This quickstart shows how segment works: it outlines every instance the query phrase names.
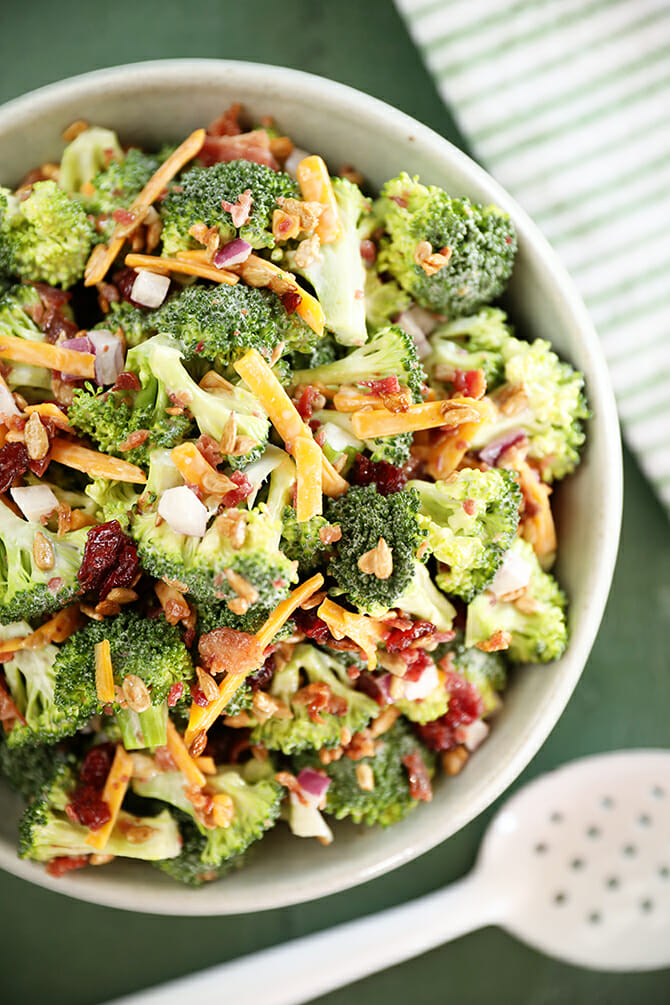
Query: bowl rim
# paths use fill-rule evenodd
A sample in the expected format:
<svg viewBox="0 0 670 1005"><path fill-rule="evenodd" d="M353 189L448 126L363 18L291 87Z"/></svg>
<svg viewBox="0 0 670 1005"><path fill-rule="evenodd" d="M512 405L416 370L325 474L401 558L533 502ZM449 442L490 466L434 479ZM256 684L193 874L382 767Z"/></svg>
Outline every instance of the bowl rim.
<svg viewBox="0 0 670 1005"><path fill-rule="evenodd" d="M168 78L170 85L181 78L188 85L197 75L202 82L256 86L260 72L265 82L281 94L301 90L324 104L355 109L356 115L393 132L406 143L407 135L487 191L490 198L509 212L530 253L541 261L590 358L593 376L590 388L591 403L597 397L598 423L612 433L601 441L607 461L600 466L605 471L598 569L588 611L569 644L567 665L543 712L529 728L514 753L480 791L478 797L439 826L415 834L409 844L376 862L330 875L327 879L294 880L254 896L228 895L221 883L221 898L198 902L198 892L177 887L169 892L142 887L142 904L135 903L128 882L101 884L93 877L51 878L39 864L18 859L15 847L0 837L0 867L11 874L70 897L102 905L141 912L186 916L219 915L272 909L327 896L375 878L423 854L459 830L492 804L526 767L558 721L582 673L600 625L612 579L618 549L623 499L623 466L616 407L606 363L593 323L570 276L537 226L502 186L471 158L431 128L381 100L340 82L286 67L244 61L192 58L141 61L83 73L37 88L0 106L0 133L17 126L28 113L44 114L79 95L89 97L125 89L132 74L136 87L149 86L156 92Z"/></svg>

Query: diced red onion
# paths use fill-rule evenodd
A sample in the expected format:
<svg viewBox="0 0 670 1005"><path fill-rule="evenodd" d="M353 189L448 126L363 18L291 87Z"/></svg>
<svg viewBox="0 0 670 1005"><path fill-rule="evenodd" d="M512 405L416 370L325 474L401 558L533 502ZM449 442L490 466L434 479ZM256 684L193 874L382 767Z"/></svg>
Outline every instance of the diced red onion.
<svg viewBox="0 0 670 1005"><path fill-rule="evenodd" d="M66 340L60 343L61 347L72 351L91 354L95 352L92 342L88 336L78 336L74 338Z"/></svg>
<svg viewBox="0 0 670 1005"><path fill-rule="evenodd" d="M7 418L14 416L19 417L21 413L17 406L12 394L2 378L0 376L0 417Z"/></svg>
<svg viewBox="0 0 670 1005"><path fill-rule="evenodd" d="M326 792L330 784L330 778L320 771L310 768L303 768L297 776L297 781L303 791L308 798L312 799L318 804Z"/></svg>
<svg viewBox="0 0 670 1005"><path fill-rule="evenodd" d="M159 515L167 522L171 529L176 533L194 537L201 537L205 534L208 518L208 510L188 486L182 485L165 490L160 497L158 508Z"/></svg>
<svg viewBox="0 0 670 1005"><path fill-rule="evenodd" d="M491 466L495 466L500 457L507 449L523 440L525 436L524 430L520 428L516 428L491 441L486 446L479 450L479 458L487 464Z"/></svg>
<svg viewBox="0 0 670 1005"><path fill-rule="evenodd" d="M138 270L130 295L132 301L145 307L154 308L161 306L167 294L170 284L170 277L146 270Z"/></svg>
<svg viewBox="0 0 670 1005"><path fill-rule="evenodd" d="M489 725L481 719L477 719L467 725L459 726L456 732L456 737L460 743L463 743L469 751L473 751L477 749L486 738L490 730Z"/></svg>
<svg viewBox="0 0 670 1005"><path fill-rule="evenodd" d="M284 171L295 180L297 173L297 168L302 160L309 156L309 153L303 149L295 146L287 158L284 165Z"/></svg>
<svg viewBox="0 0 670 1005"><path fill-rule="evenodd" d="M46 485L30 485L32 486L14 487L10 489L11 496L28 521L32 523L40 523L42 517L49 516L58 506L58 499L50 488Z"/></svg>
<svg viewBox="0 0 670 1005"><path fill-rule="evenodd" d="M418 679L414 681L410 680L405 681L405 698L410 701L421 700L425 698L433 692L437 687L439 683L438 673L435 664L431 662L422 671Z"/></svg>
<svg viewBox="0 0 670 1005"><path fill-rule="evenodd" d="M240 238L236 238L218 250L214 256L213 263L217 268L224 268L239 264L243 262L248 258L252 251L252 246L246 241Z"/></svg>
<svg viewBox="0 0 670 1005"><path fill-rule="evenodd" d="M509 550L506 554L502 563L488 588L497 598L527 587L531 578L531 567L524 559L513 550Z"/></svg>
<svg viewBox="0 0 670 1005"><path fill-rule="evenodd" d="M119 337L104 329L89 331L89 340L92 345L92 350L95 354L95 381L100 386L114 384L119 374L123 371L124 363L123 345Z"/></svg>
<svg viewBox="0 0 670 1005"><path fill-rule="evenodd" d="M384 703L387 704L394 702L391 696L391 684L393 680L393 675L389 673L375 675L375 682L379 688L381 694L384 699Z"/></svg>
<svg viewBox="0 0 670 1005"><path fill-rule="evenodd" d="M399 315L395 323L414 340L419 358L423 360L432 352L431 347L421 327L413 315L413 307Z"/></svg>

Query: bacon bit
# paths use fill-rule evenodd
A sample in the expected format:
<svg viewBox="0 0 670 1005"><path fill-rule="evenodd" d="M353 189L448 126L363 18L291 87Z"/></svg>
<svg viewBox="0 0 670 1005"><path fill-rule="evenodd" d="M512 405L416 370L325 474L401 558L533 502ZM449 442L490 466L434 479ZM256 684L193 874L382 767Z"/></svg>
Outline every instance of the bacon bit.
<svg viewBox="0 0 670 1005"><path fill-rule="evenodd" d="M318 234L314 233L311 237L305 239L299 243L296 249L294 257L296 266L300 269L306 269L315 262L320 260L321 256L320 249L320 240Z"/></svg>
<svg viewBox="0 0 670 1005"><path fill-rule="evenodd" d="M357 563L359 570L365 574L370 574L381 580L386 580L392 575L393 569L392 548L390 548L384 538L380 536L377 546L360 556Z"/></svg>
<svg viewBox="0 0 670 1005"><path fill-rule="evenodd" d="M346 699L333 693L329 685L324 682L313 682L298 690L292 698L292 705L306 705L309 716L313 723L322 724L325 722L319 713L323 712L341 717L347 713L348 703Z"/></svg>
<svg viewBox="0 0 670 1005"><path fill-rule="evenodd" d="M122 442L118 445L118 449L122 452L127 452L141 445L149 438L150 434L149 430L143 429L134 431Z"/></svg>
<svg viewBox="0 0 670 1005"><path fill-rule="evenodd" d="M133 585L138 569L137 548L130 538L123 532L118 521L114 520L94 527L88 532L82 563L78 573L78 580L83 591L96 590L102 601L114 587L124 587Z"/></svg>
<svg viewBox="0 0 670 1005"><path fill-rule="evenodd" d="M256 636L229 628L222 627L200 636L198 649L202 663L210 673L217 675L231 673L243 664L251 669L262 664L262 649Z"/></svg>
<svg viewBox="0 0 670 1005"><path fill-rule="evenodd" d="M360 760L365 757L373 757L376 751L376 745L370 729L367 728L354 734L349 743L345 746L344 753L349 759L356 761Z"/></svg>
<svg viewBox="0 0 670 1005"><path fill-rule="evenodd" d="M238 229L249 221L253 200L250 189L247 189L239 195L235 204L222 199L222 208L231 215L233 225Z"/></svg>
<svg viewBox="0 0 670 1005"><path fill-rule="evenodd" d="M508 649L512 640L512 636L510 632L499 630L491 635L489 639L475 644L477 648L485 652L495 652Z"/></svg>
<svg viewBox="0 0 670 1005"><path fill-rule="evenodd" d="M89 864L89 856L84 855L78 856L60 856L50 860L46 866L46 873L53 878L60 878L68 872L85 867Z"/></svg>
<svg viewBox="0 0 670 1005"><path fill-rule="evenodd" d="M432 789L429 774L423 759L418 751L415 751L403 757L402 762L408 772L409 779L410 795L412 799L428 802L432 800Z"/></svg>
<svg viewBox="0 0 670 1005"><path fill-rule="evenodd" d="M279 165L272 152L270 139L266 130L260 129L235 135L207 135L199 153L199 159L206 168L220 162L225 162L243 159L264 165L274 170L278 170Z"/></svg>
<svg viewBox="0 0 670 1005"><path fill-rule="evenodd" d="M282 242L297 237L301 229L299 217L276 208L273 213L272 222L272 233L276 240Z"/></svg>
<svg viewBox="0 0 670 1005"><path fill-rule="evenodd" d="M235 102L218 118L213 121L209 126L207 130L208 136L230 136L239 135L242 131L238 121L242 108L241 103Z"/></svg>
<svg viewBox="0 0 670 1005"><path fill-rule="evenodd" d="M6 733L10 732L15 722L17 721L24 726L26 722L24 717L21 713L0 679L0 720Z"/></svg>
<svg viewBox="0 0 670 1005"><path fill-rule="evenodd" d="M459 369L455 369L452 382L455 391L466 397L476 400L480 399L484 396L487 386L484 370L478 369L464 371Z"/></svg>
<svg viewBox="0 0 670 1005"><path fill-rule="evenodd" d="M305 795L295 776L287 771L282 771L275 774L275 779L278 783L286 788L298 798L302 805L308 805L308 800Z"/></svg>
<svg viewBox="0 0 670 1005"><path fill-rule="evenodd" d="M0 448L0 493L4 493L29 469L30 458L24 443L18 442L14 443L7 443Z"/></svg>
<svg viewBox="0 0 670 1005"><path fill-rule="evenodd" d="M421 266L427 276L431 276L437 273L448 264L452 254L452 249L448 247L442 248L439 253L434 253L431 244L426 241L421 241L416 246L414 254L414 260L417 265Z"/></svg>
<svg viewBox="0 0 670 1005"><path fill-rule="evenodd" d="M340 525L327 525L320 528L318 534L319 538L324 545L327 546L338 541L342 538L342 531Z"/></svg>

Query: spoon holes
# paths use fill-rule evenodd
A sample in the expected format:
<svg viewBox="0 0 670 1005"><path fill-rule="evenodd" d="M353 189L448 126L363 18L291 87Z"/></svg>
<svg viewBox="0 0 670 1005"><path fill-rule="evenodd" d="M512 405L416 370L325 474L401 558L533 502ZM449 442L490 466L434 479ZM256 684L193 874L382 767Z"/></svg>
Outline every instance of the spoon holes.
<svg viewBox="0 0 670 1005"><path fill-rule="evenodd" d="M551 813L549 820L553 823L558 824L563 821L563 814L558 811L555 811Z"/></svg>
<svg viewBox="0 0 670 1005"><path fill-rule="evenodd" d="M625 857L630 858L634 857L637 853L637 847L632 844L628 844L623 847L622 852Z"/></svg>
<svg viewBox="0 0 670 1005"><path fill-rule="evenodd" d="M559 891L554 894L553 899L554 905L559 907L564 905L567 901L568 897L566 892L562 891Z"/></svg>
<svg viewBox="0 0 670 1005"><path fill-rule="evenodd" d="M588 916L588 922L591 924L599 924L602 920L602 916L600 912L596 911L592 911Z"/></svg>
<svg viewBox="0 0 670 1005"><path fill-rule="evenodd" d="M659 867L658 872L659 877L666 880L670 877L670 868L664 865Z"/></svg>
<svg viewBox="0 0 670 1005"><path fill-rule="evenodd" d="M662 799L665 795L665 791L660 785L654 785L651 790L651 794L652 798L657 799Z"/></svg>
<svg viewBox="0 0 670 1005"><path fill-rule="evenodd" d="M577 857L572 860L570 864L571 868L576 871L580 871L585 867L585 863L584 859Z"/></svg>
<svg viewBox="0 0 670 1005"><path fill-rule="evenodd" d="M534 853L539 855L546 854L548 850L548 845L543 842L538 842L534 847Z"/></svg>
<svg viewBox="0 0 670 1005"><path fill-rule="evenodd" d="M617 890L620 886L620 881L618 877L614 876L609 876L606 880L605 884L608 890Z"/></svg>
<svg viewBox="0 0 670 1005"><path fill-rule="evenodd" d="M613 809L615 804L613 798L609 796L604 796L601 800L601 808L608 810Z"/></svg>
<svg viewBox="0 0 670 1005"><path fill-rule="evenodd" d="M587 828L586 833L588 837L592 839L598 839L601 835L601 829L594 825L592 825Z"/></svg>
<svg viewBox="0 0 670 1005"><path fill-rule="evenodd" d="M647 813L643 813L639 816L637 821L640 826L645 827L651 826L652 819Z"/></svg>
<svg viewBox="0 0 670 1005"><path fill-rule="evenodd" d="M654 905L653 901L647 898L640 902L640 907L641 913L645 914L649 914L653 911Z"/></svg>

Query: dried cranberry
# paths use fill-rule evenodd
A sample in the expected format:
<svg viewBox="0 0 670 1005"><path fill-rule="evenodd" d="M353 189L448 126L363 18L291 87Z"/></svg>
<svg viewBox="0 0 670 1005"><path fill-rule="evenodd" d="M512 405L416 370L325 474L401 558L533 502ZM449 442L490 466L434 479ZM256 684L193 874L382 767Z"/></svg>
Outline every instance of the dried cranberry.
<svg viewBox="0 0 670 1005"><path fill-rule="evenodd" d="M301 302L302 298L301 294L296 291L290 291L281 295L280 299L288 315L294 313Z"/></svg>
<svg viewBox="0 0 670 1005"><path fill-rule="evenodd" d="M367 671L362 671L356 679L355 686L356 690L360 691L377 702L380 706L384 706L389 702L384 688L380 683L380 678Z"/></svg>
<svg viewBox="0 0 670 1005"><path fill-rule="evenodd" d="M234 482L236 488L231 490L222 497L221 503L224 508L230 508L236 506L250 495L253 490L253 486L245 474L239 471L234 471L230 476L230 480Z"/></svg>
<svg viewBox="0 0 670 1005"><path fill-rule="evenodd" d="M132 304L134 302L131 297L132 291L137 274L136 270L129 268L125 268L117 273L114 277L115 283L123 299Z"/></svg>
<svg viewBox="0 0 670 1005"><path fill-rule="evenodd" d="M315 611L298 609L294 612L293 619L296 627L308 637L320 644L328 644L332 641L335 641L326 623L318 617Z"/></svg>
<svg viewBox="0 0 670 1005"><path fill-rule="evenodd" d="M369 387L373 393L377 395L398 393L400 390L400 384L397 376L393 375L384 378L367 380L358 382L362 385Z"/></svg>
<svg viewBox="0 0 670 1005"><path fill-rule="evenodd" d="M99 790L91 785L82 785L74 791L66 811L71 818L82 825L96 831L111 819L111 813L108 805L101 797Z"/></svg>
<svg viewBox="0 0 670 1005"><path fill-rule="evenodd" d="M81 567L78 574L78 579L83 591L93 590L98 591L102 600L115 587L129 587L135 579L138 569L137 549L133 542L122 530L118 520L113 520L92 528L88 533Z"/></svg>
<svg viewBox="0 0 670 1005"><path fill-rule="evenodd" d="M103 788L110 770L114 754L114 744L105 743L93 747L86 755L82 763L79 775L81 782L99 790Z"/></svg>
<svg viewBox="0 0 670 1005"><path fill-rule="evenodd" d="M404 488L407 482L407 477L403 469L384 461L375 462L359 453L356 457L349 473L349 481L353 484L364 486L374 483L380 495L386 496L399 491Z"/></svg>
<svg viewBox="0 0 670 1005"><path fill-rule="evenodd" d="M84 855L80 856L59 856L49 861L46 866L46 871L49 876L56 878L60 878L68 872L85 867L89 864L89 856Z"/></svg>
<svg viewBox="0 0 670 1005"><path fill-rule="evenodd" d="M51 460L51 451L49 450L45 456L45 457L38 460L31 460L29 466L32 473L39 477L43 476L48 468Z"/></svg>
<svg viewBox="0 0 670 1005"><path fill-rule="evenodd" d="M24 474L29 469L30 459L25 444L20 442L5 443L0 449L0 493L6 492L14 483L16 479Z"/></svg>
<svg viewBox="0 0 670 1005"><path fill-rule="evenodd" d="M254 692L266 687L272 679L275 667L274 655L272 653L265 661L262 667L254 673L245 678L247 683Z"/></svg>
<svg viewBox="0 0 670 1005"><path fill-rule="evenodd" d="M182 697L184 692L184 683L181 681L172 685L167 698L167 705L172 709Z"/></svg>
<svg viewBox="0 0 670 1005"><path fill-rule="evenodd" d="M193 702L200 707L207 707L209 703L203 691L198 687L194 685L190 685L190 691Z"/></svg>
<svg viewBox="0 0 670 1005"><path fill-rule="evenodd" d="M459 674L447 670L445 686L449 696L447 713L438 719L417 727L417 731L426 744L434 750L443 751L452 749L459 744L455 733L458 727L468 725L480 717L484 711L482 699L476 687L467 681Z"/></svg>
<svg viewBox="0 0 670 1005"><path fill-rule="evenodd" d="M310 420L312 416L316 399L320 396L320 392L315 387L308 385L303 390L296 404L296 408L301 417L305 421Z"/></svg>
<svg viewBox="0 0 670 1005"><path fill-rule="evenodd" d="M386 641L386 648L389 653L399 653L409 648L414 641L432 634L436 632L436 627L432 623L425 621L418 620L411 623L410 627L406 629L400 629L396 628L392 630Z"/></svg>
<svg viewBox="0 0 670 1005"><path fill-rule="evenodd" d="M402 658L408 661L407 669L402 678L407 681L416 681L421 677L425 669L429 667L433 662L430 656L422 649L411 649L402 653Z"/></svg>

